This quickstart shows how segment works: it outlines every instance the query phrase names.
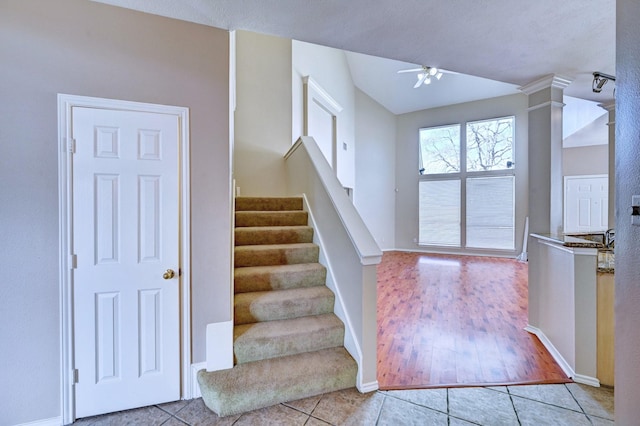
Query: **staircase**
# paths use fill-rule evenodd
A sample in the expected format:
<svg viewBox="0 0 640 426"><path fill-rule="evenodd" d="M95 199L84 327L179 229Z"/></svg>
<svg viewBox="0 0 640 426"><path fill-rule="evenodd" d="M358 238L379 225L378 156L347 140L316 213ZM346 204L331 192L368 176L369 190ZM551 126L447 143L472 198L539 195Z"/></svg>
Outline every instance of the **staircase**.
<svg viewBox="0 0 640 426"><path fill-rule="evenodd" d="M236 199L235 228L234 368L212 372L198 371L198 380L205 405L220 416L232 415L289 401L355 386L357 365L344 348L344 325L333 313L334 295L326 286L326 269L318 263L319 247L313 243L313 229L308 226L307 212L302 211L302 198L260 198L240 197Z"/></svg>

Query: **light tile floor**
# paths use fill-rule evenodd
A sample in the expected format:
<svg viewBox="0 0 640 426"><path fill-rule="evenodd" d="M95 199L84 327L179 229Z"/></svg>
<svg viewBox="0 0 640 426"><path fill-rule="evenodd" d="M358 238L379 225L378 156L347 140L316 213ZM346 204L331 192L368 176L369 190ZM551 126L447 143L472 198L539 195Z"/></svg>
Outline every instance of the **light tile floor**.
<svg viewBox="0 0 640 426"><path fill-rule="evenodd" d="M381 391L363 394L354 389L349 389L278 405L239 415L221 418L207 409L201 399L176 402L77 420L74 425L88 426L125 425L163 425L167 426L202 425L307 425L311 426L332 425L446 425L454 426L473 425L613 425L614 411L613 390L570 383L566 384L436 389L419 390Z"/></svg>

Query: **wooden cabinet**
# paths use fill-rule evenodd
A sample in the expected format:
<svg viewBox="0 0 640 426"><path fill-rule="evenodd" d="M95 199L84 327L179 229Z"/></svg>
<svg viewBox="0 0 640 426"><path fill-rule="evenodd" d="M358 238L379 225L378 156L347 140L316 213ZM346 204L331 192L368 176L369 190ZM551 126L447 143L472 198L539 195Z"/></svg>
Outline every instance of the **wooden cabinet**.
<svg viewBox="0 0 640 426"><path fill-rule="evenodd" d="M602 385L610 386L614 386L614 344L615 340L614 325L614 274L597 272L597 277L597 377Z"/></svg>

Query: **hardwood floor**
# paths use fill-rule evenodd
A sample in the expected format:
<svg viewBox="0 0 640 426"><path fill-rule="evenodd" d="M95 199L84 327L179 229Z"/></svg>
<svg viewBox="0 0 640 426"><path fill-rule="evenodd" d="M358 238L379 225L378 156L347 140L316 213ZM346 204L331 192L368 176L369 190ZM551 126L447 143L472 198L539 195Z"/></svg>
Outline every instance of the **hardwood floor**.
<svg viewBox="0 0 640 426"><path fill-rule="evenodd" d="M527 323L527 264L511 259L398 252L386 252L378 269L378 384L382 390L437 387L539 383L562 383L571 382L535 336L523 330Z"/></svg>

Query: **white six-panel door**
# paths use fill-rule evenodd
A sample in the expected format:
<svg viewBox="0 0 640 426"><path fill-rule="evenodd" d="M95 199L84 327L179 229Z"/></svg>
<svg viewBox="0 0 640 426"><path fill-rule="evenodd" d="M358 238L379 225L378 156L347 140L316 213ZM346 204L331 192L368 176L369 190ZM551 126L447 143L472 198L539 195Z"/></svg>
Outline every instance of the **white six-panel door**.
<svg viewBox="0 0 640 426"><path fill-rule="evenodd" d="M564 198L565 202L564 208L565 216L564 232L586 232L603 231L607 229L608 225L608 177L605 175L595 175L591 176L565 176Z"/></svg>
<svg viewBox="0 0 640 426"><path fill-rule="evenodd" d="M73 270L74 356L78 376L76 387L76 418L176 400L180 399L180 373L179 194L178 163L179 125L177 116L166 114L74 107L72 111L72 129L75 146L73 157L73 251L76 255L77 267Z"/></svg>

